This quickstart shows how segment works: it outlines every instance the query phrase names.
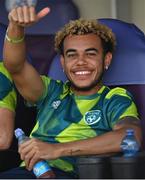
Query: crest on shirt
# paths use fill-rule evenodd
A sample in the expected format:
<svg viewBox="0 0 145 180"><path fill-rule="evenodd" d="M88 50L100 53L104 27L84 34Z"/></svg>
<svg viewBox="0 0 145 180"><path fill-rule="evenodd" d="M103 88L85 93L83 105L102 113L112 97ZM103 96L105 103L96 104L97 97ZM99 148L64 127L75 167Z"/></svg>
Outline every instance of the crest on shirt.
<svg viewBox="0 0 145 180"><path fill-rule="evenodd" d="M84 116L85 122L89 125L91 125L96 123L100 121L101 119L101 111L99 110L93 110L85 113L85 118Z"/></svg>
<svg viewBox="0 0 145 180"><path fill-rule="evenodd" d="M61 101L59 100L55 101L52 102L52 107L55 109L57 109L61 103Z"/></svg>

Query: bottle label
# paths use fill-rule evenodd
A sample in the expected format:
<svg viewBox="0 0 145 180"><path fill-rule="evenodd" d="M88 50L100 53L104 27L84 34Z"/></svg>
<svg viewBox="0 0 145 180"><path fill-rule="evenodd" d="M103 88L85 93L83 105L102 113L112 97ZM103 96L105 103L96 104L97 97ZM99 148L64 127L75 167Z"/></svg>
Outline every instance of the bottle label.
<svg viewBox="0 0 145 180"><path fill-rule="evenodd" d="M36 163L33 168L33 171L36 176L37 177L41 176L41 175L50 170L51 170L47 162L45 161L41 161L37 163Z"/></svg>

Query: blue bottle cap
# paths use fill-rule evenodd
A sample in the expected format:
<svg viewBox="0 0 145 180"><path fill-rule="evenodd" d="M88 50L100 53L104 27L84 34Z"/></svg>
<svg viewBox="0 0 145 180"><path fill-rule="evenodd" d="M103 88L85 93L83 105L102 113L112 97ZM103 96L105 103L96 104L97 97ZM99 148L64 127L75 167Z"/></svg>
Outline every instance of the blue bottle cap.
<svg viewBox="0 0 145 180"><path fill-rule="evenodd" d="M133 134L134 133L134 129L127 129L126 132L128 134Z"/></svg>
<svg viewBox="0 0 145 180"><path fill-rule="evenodd" d="M23 134L25 133L21 130L23 129L18 128L14 131L15 133L16 138L17 138Z"/></svg>

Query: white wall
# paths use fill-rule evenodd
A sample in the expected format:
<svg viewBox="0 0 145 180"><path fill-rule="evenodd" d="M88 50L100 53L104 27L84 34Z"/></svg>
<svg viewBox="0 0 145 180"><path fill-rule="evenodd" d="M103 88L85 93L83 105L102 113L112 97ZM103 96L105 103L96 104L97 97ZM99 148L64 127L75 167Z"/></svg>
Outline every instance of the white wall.
<svg viewBox="0 0 145 180"><path fill-rule="evenodd" d="M82 18L95 19L99 18L112 17L112 0L74 0L75 4L79 7L81 16Z"/></svg>
<svg viewBox="0 0 145 180"><path fill-rule="evenodd" d="M145 32L145 0L132 0L131 8L132 22L134 23L139 27Z"/></svg>
<svg viewBox="0 0 145 180"><path fill-rule="evenodd" d="M145 32L145 0L73 0L78 7L79 7L81 16L83 18L93 19L102 18L117 18L124 21L133 23L137 25L141 30Z"/></svg>

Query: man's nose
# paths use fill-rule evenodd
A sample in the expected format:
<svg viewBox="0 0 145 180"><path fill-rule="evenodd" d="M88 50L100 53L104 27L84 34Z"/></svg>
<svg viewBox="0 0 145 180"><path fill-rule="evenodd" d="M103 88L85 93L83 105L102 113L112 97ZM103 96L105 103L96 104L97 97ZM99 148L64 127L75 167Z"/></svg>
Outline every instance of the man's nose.
<svg viewBox="0 0 145 180"><path fill-rule="evenodd" d="M87 64L87 60L85 56L86 55L79 55L78 58L77 64L81 65L86 64Z"/></svg>

